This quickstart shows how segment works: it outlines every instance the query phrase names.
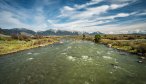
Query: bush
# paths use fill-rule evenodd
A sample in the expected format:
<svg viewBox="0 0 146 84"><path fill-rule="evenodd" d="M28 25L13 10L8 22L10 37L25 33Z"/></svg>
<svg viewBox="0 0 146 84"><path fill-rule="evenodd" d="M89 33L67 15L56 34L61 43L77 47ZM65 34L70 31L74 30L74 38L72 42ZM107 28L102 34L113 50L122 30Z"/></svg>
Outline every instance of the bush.
<svg viewBox="0 0 146 84"><path fill-rule="evenodd" d="M99 42L101 38L101 36L97 34L96 36L95 34L95 39L94 37L95 42Z"/></svg>
<svg viewBox="0 0 146 84"><path fill-rule="evenodd" d="M0 37L0 40L4 41L6 40L2 37Z"/></svg>
<svg viewBox="0 0 146 84"><path fill-rule="evenodd" d="M136 37L130 36L126 39L130 40L134 40L135 38Z"/></svg>
<svg viewBox="0 0 146 84"><path fill-rule="evenodd" d="M14 34L10 37L12 37L12 39L20 40L29 41L32 39L28 36L19 34L19 35Z"/></svg>
<svg viewBox="0 0 146 84"><path fill-rule="evenodd" d="M19 40L30 41L32 39L28 36L24 35L19 35Z"/></svg>
<svg viewBox="0 0 146 84"><path fill-rule="evenodd" d="M44 37L41 35L36 35L32 38L36 39L40 39Z"/></svg>
<svg viewBox="0 0 146 84"><path fill-rule="evenodd" d="M141 44L137 46L136 49L138 53L140 53L145 54L146 52L146 44Z"/></svg>
<svg viewBox="0 0 146 84"><path fill-rule="evenodd" d="M18 41L18 35L14 34L12 34L11 37L13 39L17 39Z"/></svg>

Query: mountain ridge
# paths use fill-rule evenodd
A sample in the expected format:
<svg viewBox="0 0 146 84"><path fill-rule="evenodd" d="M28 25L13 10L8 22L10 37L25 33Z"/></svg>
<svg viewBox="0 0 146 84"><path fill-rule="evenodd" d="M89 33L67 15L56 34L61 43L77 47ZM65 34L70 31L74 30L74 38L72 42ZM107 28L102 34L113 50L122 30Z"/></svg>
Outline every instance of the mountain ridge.
<svg viewBox="0 0 146 84"><path fill-rule="evenodd" d="M100 32L99 31L90 33L86 32L72 31L60 30L56 30L50 29L43 31L38 31L36 32L32 30L25 28L19 28L5 29L0 28L0 33L2 33L6 35L19 34L22 32L23 32L34 35L36 34L41 35L47 36L48 35L77 35L86 34L91 35L100 34L104 34Z"/></svg>

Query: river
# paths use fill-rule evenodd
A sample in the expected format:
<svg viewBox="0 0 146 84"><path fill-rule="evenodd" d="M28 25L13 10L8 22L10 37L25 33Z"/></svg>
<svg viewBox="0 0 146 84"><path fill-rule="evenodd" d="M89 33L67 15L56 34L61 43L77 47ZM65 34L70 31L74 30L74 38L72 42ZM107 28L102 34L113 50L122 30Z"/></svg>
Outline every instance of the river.
<svg viewBox="0 0 146 84"><path fill-rule="evenodd" d="M142 63L138 63L137 60L138 60L136 55L130 54L125 52L121 52L111 48L109 48L104 45L100 44L96 44L92 42L86 41L85 41L84 41L62 40L63 43L57 43L55 44L33 49L22 51L4 56L0 57L0 84L146 84L146 62Z"/></svg>

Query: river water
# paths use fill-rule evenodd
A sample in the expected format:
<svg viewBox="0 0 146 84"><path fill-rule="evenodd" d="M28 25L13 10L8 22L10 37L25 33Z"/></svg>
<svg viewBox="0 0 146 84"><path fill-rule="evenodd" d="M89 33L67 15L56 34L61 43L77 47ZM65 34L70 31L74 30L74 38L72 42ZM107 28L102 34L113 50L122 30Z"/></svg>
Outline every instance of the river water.
<svg viewBox="0 0 146 84"><path fill-rule="evenodd" d="M100 44L96 44L92 42L86 41L85 41L84 41L62 40L63 43L58 43L44 47L37 48L19 52L0 57L0 84L146 84L146 63L138 63L137 60L138 60L136 55L129 54L124 52L120 52L114 49L106 47L106 46Z"/></svg>

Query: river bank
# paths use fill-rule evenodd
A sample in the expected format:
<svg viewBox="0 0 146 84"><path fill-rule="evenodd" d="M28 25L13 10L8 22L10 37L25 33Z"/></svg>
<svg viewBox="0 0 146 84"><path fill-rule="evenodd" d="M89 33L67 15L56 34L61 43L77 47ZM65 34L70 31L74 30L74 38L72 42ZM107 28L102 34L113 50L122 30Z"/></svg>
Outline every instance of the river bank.
<svg viewBox="0 0 146 84"><path fill-rule="evenodd" d="M100 39L99 43L106 45L109 47L119 50L131 53L136 54L140 56L140 59L142 56L142 58L146 56L146 35L101 35L101 39ZM71 36L70 38L74 39L75 40L83 40L94 41L94 36L89 35L85 35L87 36L83 39L83 36Z"/></svg>
<svg viewBox="0 0 146 84"><path fill-rule="evenodd" d="M41 47L51 44L55 43L59 41L60 37L42 37L44 38L36 39L32 39L28 41L21 40L17 40L11 39L13 40L1 40L0 43L0 56L8 54L13 53L20 51L26 50L34 48Z"/></svg>

